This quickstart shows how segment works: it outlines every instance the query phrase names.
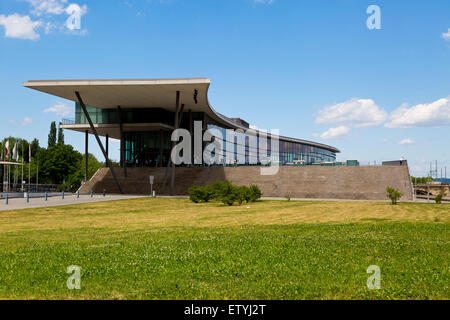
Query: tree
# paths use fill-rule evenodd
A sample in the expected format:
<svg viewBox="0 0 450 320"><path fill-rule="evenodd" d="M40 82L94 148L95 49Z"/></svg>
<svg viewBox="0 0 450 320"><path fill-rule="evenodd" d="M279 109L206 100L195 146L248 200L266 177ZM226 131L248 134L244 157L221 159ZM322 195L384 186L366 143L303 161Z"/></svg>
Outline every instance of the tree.
<svg viewBox="0 0 450 320"><path fill-rule="evenodd" d="M31 143L30 146L31 152L31 156L33 157L38 154L41 150L42 149L39 144L39 140L35 138ZM28 148L25 148L25 154L23 155L27 154L25 157L26 160L28 158Z"/></svg>
<svg viewBox="0 0 450 320"><path fill-rule="evenodd" d="M48 148L54 147L56 144L57 134L56 127L56 123L57 122L53 121L50 126L50 131L48 137Z"/></svg>
<svg viewBox="0 0 450 320"><path fill-rule="evenodd" d="M71 175L80 170L80 164L83 158L82 155L71 146L62 144L58 144L47 149L43 149L38 153L39 161L39 171L40 181L52 184L60 184L67 180Z"/></svg>
<svg viewBox="0 0 450 320"><path fill-rule="evenodd" d="M397 201L404 195L393 187L388 187L386 188L387 196L390 200L391 198L391 201L393 205L397 204Z"/></svg>
<svg viewBox="0 0 450 320"><path fill-rule="evenodd" d="M62 129L60 124L59 126L58 131L58 144L64 144L64 136L63 127Z"/></svg>
<svg viewBox="0 0 450 320"><path fill-rule="evenodd" d="M435 196L435 199L434 199L437 204L443 203L442 202L443 197L446 195L446 192L443 190L441 190L438 195Z"/></svg>

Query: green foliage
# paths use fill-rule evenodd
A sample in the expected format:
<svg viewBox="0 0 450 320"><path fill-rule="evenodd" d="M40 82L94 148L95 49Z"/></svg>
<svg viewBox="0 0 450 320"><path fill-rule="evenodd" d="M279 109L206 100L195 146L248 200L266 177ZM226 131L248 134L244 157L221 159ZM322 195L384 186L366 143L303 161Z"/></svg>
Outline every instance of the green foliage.
<svg viewBox="0 0 450 320"><path fill-rule="evenodd" d="M75 190L79 188L84 180L85 176L85 160L83 154L82 157L77 165L77 170L66 179L65 190L71 190L69 189ZM97 160L94 155L88 153L88 180L92 177L98 169L102 168L106 165L104 163Z"/></svg>
<svg viewBox="0 0 450 320"><path fill-rule="evenodd" d="M251 197L250 202L255 202L260 199L262 195L262 191L260 189L257 185L251 185L250 188Z"/></svg>
<svg viewBox="0 0 450 320"><path fill-rule="evenodd" d="M58 143L55 143L53 147L47 149L39 147L39 141L35 138L31 143L24 139L13 137L4 138L0 143L0 153L4 148L6 141L9 141L11 150L17 143L20 158L19 162L25 161L23 170L24 176L24 180L27 182L35 183L37 179L37 170L39 167L39 184L64 184L61 189L69 191L78 189L84 179L84 171L85 165L84 156L69 145L64 145L64 136L62 130L59 131ZM88 154L88 179L90 179L98 169L104 167L104 163L97 160L93 154ZM119 167L118 163L112 162L112 166ZM31 159L29 159L29 146L31 150Z"/></svg>
<svg viewBox="0 0 450 320"><path fill-rule="evenodd" d="M244 186L235 186L235 190L234 190L236 197L236 201L240 206L245 201L248 203L248 201L246 201L246 199L250 197L250 190L248 187Z"/></svg>
<svg viewBox="0 0 450 320"><path fill-rule="evenodd" d="M397 201L404 195L393 187L388 187L386 188L387 196L391 201L393 205L397 204Z"/></svg>
<svg viewBox="0 0 450 320"><path fill-rule="evenodd" d="M435 196L435 199L434 199L437 204L441 204L442 202L443 197L446 195L445 191L441 190L439 194Z"/></svg>
<svg viewBox="0 0 450 320"><path fill-rule="evenodd" d="M196 203L198 203L202 201L204 202L208 202L212 199L214 198L214 193L211 187L212 186L201 186L193 185L188 189L189 195L190 200Z"/></svg>
<svg viewBox="0 0 450 320"><path fill-rule="evenodd" d="M38 155L39 161L39 173L40 181L52 184L61 184L79 169L79 166L83 158L82 155L71 146L62 144L56 144L56 145L45 150L41 150Z"/></svg>
<svg viewBox="0 0 450 320"><path fill-rule="evenodd" d="M245 202L255 202L260 198L262 194L260 189L255 184L250 187L233 185L230 181L224 180L226 181L217 181L211 185L203 186L198 186L194 185L189 188L189 196L190 200L196 203L201 202L207 202L214 199L223 203L226 205L232 206L235 202L241 205Z"/></svg>
<svg viewBox="0 0 450 320"><path fill-rule="evenodd" d="M237 199L238 190L236 188L230 181L226 180L222 182L216 182L215 185L216 185L215 190L216 199L222 202L227 205L232 206Z"/></svg>
<svg viewBox="0 0 450 320"><path fill-rule="evenodd" d="M58 144L64 144L64 135L63 128L60 127L62 126L59 126L58 131Z"/></svg>
<svg viewBox="0 0 450 320"><path fill-rule="evenodd" d="M52 123L51 121L50 129L48 137L48 148L54 147L56 144L57 138L57 134L56 123L54 120Z"/></svg>
<svg viewBox="0 0 450 320"><path fill-rule="evenodd" d="M415 177L411 176L411 181L414 183L421 184L425 184L429 182L433 182L434 181L433 178L429 177Z"/></svg>
<svg viewBox="0 0 450 320"><path fill-rule="evenodd" d="M287 200L288 201L292 200L291 199L291 196L289 194L285 194L285 196L284 196Z"/></svg>
<svg viewBox="0 0 450 320"><path fill-rule="evenodd" d="M22 162L22 157L25 163L30 161L29 156L29 146L31 146L31 149L32 157L36 155L40 150L39 141L35 138L30 144L27 140L10 136L11 137L4 138L0 143L0 156L3 152L3 158L1 159L4 159L4 152L5 152L4 148L7 140L8 142L9 140L11 151L15 144L16 145L17 144L19 154L20 158L19 157L19 162ZM11 159L11 154L10 156L10 161Z"/></svg>

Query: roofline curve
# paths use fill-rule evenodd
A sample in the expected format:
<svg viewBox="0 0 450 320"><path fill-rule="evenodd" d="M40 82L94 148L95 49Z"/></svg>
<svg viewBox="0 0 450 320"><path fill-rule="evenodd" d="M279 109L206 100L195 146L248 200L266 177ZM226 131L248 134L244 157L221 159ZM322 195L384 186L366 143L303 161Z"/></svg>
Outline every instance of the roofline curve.
<svg viewBox="0 0 450 320"><path fill-rule="evenodd" d="M218 121L234 129L241 129L245 131L249 129L249 128L243 126L233 121L227 117L214 110L209 101L209 95L208 97L210 83L208 84L206 92L206 100L208 107ZM284 141L298 143L320 148L328 150L335 153L340 153L341 151L335 147L324 144L306 140L288 137L282 136L280 134L279 139L280 141ZM267 134L259 130L252 129L258 133L262 133Z"/></svg>

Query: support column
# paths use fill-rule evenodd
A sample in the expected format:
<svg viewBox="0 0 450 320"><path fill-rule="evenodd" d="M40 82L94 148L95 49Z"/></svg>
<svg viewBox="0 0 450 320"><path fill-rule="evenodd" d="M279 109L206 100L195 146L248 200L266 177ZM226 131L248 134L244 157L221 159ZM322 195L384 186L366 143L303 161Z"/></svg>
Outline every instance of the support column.
<svg viewBox="0 0 450 320"><path fill-rule="evenodd" d="M174 130L176 130L178 125L178 115L179 105L180 95L180 91L176 91L176 106L175 113L174 126ZM162 188L165 189L167 181L168 175L168 170L172 163L171 158L171 152L169 152L169 158L164 177L163 184ZM173 195L173 190L172 181L174 178L175 169L174 165L172 171L172 175L171 186L170 195ZM172 148L174 147L174 143L172 141Z"/></svg>
<svg viewBox="0 0 450 320"><path fill-rule="evenodd" d="M88 153L89 149L88 145L89 139L89 132L87 129L85 132L85 182L89 181L88 180Z"/></svg>
<svg viewBox="0 0 450 320"><path fill-rule="evenodd" d="M109 160L109 136L110 135L106 134L105 141L106 155ZM105 165L106 167L106 162Z"/></svg>
<svg viewBox="0 0 450 320"><path fill-rule="evenodd" d="M121 157L120 162L121 160L121 166L123 167L124 173L124 177L127 178L126 155L125 157L125 142L123 132L123 121L121 107L119 106L117 107L118 113L119 122L120 132L120 153Z"/></svg>
<svg viewBox="0 0 450 320"><path fill-rule="evenodd" d="M191 164L189 165L193 166L194 162L194 140L193 125L193 121L191 109L188 110L188 111L189 133L190 131L191 141L191 160L190 158Z"/></svg>
<svg viewBox="0 0 450 320"><path fill-rule="evenodd" d="M162 160L163 162L163 131L161 128L160 133L160 139L159 152L160 158L159 167L162 167L163 165Z"/></svg>
<svg viewBox="0 0 450 320"><path fill-rule="evenodd" d="M99 146L105 158L106 163L109 168L118 187L121 194L123 194L124 193L122 187L118 178L111 163L108 158L108 157L95 128L88 112L87 111L86 107L78 91L75 92L75 93L77 97L85 115L90 125L92 132L93 132Z"/></svg>
<svg viewBox="0 0 450 320"><path fill-rule="evenodd" d="M179 107L180 93L181 92L177 91L176 100L175 123L175 130L177 130L179 125ZM171 160L172 166L171 180L170 191L170 195L173 196L174 194L174 190L175 170L175 164ZM172 144L172 148L173 148L175 144L173 141Z"/></svg>

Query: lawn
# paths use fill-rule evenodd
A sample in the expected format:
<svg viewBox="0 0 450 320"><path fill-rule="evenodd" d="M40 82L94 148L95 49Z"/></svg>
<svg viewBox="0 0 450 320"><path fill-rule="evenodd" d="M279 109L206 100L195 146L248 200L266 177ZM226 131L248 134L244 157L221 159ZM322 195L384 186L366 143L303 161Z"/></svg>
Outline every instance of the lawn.
<svg viewBox="0 0 450 320"><path fill-rule="evenodd" d="M0 298L5 299L353 299L449 299L450 223L450 204L403 203L394 206L384 202L370 202L262 201L248 205L228 207L217 203L195 204L186 199L159 199L142 198L138 199L59 207L0 212ZM81 266L81 290L69 290L65 284L69 275L65 271L69 265ZM375 264L381 268L381 290L369 290L366 285L367 277L366 268Z"/></svg>

